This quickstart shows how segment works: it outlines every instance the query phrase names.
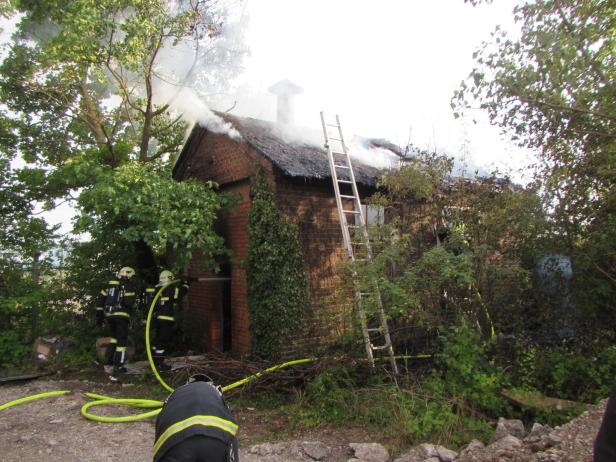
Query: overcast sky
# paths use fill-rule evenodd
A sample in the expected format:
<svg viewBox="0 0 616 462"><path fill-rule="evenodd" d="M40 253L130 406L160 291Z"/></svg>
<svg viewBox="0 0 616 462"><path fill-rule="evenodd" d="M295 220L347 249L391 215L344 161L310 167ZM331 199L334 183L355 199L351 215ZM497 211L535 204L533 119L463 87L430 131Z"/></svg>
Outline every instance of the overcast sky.
<svg viewBox="0 0 616 462"><path fill-rule="evenodd" d="M266 89L280 79L289 79L304 88L304 93L296 97L296 120L299 125L320 127L319 111L323 110L332 115L339 114L347 140L352 134L388 139L402 146L409 140L421 148L434 148L457 156L466 137L470 142L470 161L489 170L493 167L518 169L530 161L529 153L519 149L500 137L498 129L489 125L484 114L477 111L462 120L455 120L450 105L453 92L473 68L472 54L483 40L487 40L497 24L516 34L512 11L517 0L502 0L475 8L461 0L406 1L398 0L365 1L361 0L246 0L244 8L249 21L246 40L252 55L245 61L245 71L238 80L243 87L237 98L236 113L273 120L275 116L275 98Z"/></svg>

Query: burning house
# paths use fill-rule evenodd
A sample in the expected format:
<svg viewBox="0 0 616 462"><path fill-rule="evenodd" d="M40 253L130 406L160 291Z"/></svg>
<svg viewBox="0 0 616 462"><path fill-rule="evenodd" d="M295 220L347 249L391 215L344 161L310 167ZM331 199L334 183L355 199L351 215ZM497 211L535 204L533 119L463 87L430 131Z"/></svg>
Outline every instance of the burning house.
<svg viewBox="0 0 616 462"><path fill-rule="evenodd" d="M312 142L300 139L296 130L288 125L225 114L218 114L228 125L224 133L198 125L194 127L174 167L173 174L178 181L191 178L218 183L221 192L235 193L242 198L232 211L219 219L217 230L233 253L233 258L221 264L221 276L230 277L228 281L199 282L193 285L190 292L188 315L195 325L206 326L200 343L204 350L232 351L237 354L250 353L249 320L246 277L242 264L247 255L251 181L259 167L264 173L274 192L277 205L287 219L297 225L309 287L309 304L305 316L305 339L292 339L307 346L314 344L326 344L346 328L340 312L336 313L340 308L332 305L332 300L340 283L339 266L346 258L326 150L316 140ZM367 197L375 191L377 181L383 170L354 158L354 171L361 197ZM395 147L385 147L382 142L369 143L364 140L362 146L366 153L396 158ZM196 257L191 267L192 276L207 276Z"/></svg>

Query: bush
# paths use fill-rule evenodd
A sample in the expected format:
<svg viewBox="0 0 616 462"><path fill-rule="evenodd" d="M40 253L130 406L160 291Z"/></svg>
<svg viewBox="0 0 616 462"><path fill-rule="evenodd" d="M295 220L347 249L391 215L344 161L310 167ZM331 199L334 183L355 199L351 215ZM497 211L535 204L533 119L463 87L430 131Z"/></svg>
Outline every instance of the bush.
<svg viewBox="0 0 616 462"><path fill-rule="evenodd" d="M486 419L474 417L466 413L464 409L456 405L456 400L448 396L444 382L433 378L426 381L415 383L402 379L396 384L379 375L371 375L365 383L356 372L346 367L324 371L308 385L305 394L299 393L295 403L284 408L291 417L293 425L316 426L326 423L353 425L368 427L401 445L415 444L430 441L457 446L465 444L471 439L476 438L486 441L492 431L492 424Z"/></svg>
<svg viewBox="0 0 616 462"><path fill-rule="evenodd" d="M573 349L562 346L548 347L538 351L535 355L534 379L533 386L547 395L564 399L585 402L595 402L608 396L613 385L616 375L616 347L609 345L594 352L587 352L581 349Z"/></svg>
<svg viewBox="0 0 616 462"><path fill-rule="evenodd" d="M0 332L0 369L6 369L16 367L20 365L23 358L27 355L30 350L29 345L24 343L19 334L13 330L8 330L6 331Z"/></svg>
<svg viewBox="0 0 616 462"><path fill-rule="evenodd" d="M467 406L472 416L475 412L486 413L494 418L506 414L509 406L500 394L504 382L504 378L501 372L488 358L487 346L481 339L480 333L463 323L459 326L447 329L441 338L442 350L437 356L437 364L440 370L434 374L433 380L442 381L444 394L456 400L460 406Z"/></svg>

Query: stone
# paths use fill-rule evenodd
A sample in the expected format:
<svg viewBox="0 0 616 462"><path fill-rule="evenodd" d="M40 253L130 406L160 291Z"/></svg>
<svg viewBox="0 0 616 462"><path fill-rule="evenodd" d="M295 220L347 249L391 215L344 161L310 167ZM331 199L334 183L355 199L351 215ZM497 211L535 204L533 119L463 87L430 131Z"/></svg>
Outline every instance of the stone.
<svg viewBox="0 0 616 462"><path fill-rule="evenodd" d="M458 454L458 453L442 446L436 446L436 448L440 462L452 462L457 458Z"/></svg>
<svg viewBox="0 0 616 462"><path fill-rule="evenodd" d="M562 443L562 438L552 433L551 433L546 436L546 437L548 444L549 447L558 445Z"/></svg>
<svg viewBox="0 0 616 462"><path fill-rule="evenodd" d="M525 439L525 441L532 442L536 442L540 440L543 436L548 434L552 431L551 427L537 423L534 423L529 433Z"/></svg>
<svg viewBox="0 0 616 462"><path fill-rule="evenodd" d="M517 448L522 446L522 441L514 436L509 434L492 443L487 448L493 451L505 450L509 450Z"/></svg>
<svg viewBox="0 0 616 462"><path fill-rule="evenodd" d="M435 445L426 443L422 443L424 444L419 445L419 448L425 460L426 459L432 457L438 457L438 451Z"/></svg>
<svg viewBox="0 0 616 462"><path fill-rule="evenodd" d="M478 451L484 448L485 446L482 442L476 439L474 439L461 451L460 455L464 455L469 453L472 452Z"/></svg>
<svg viewBox="0 0 616 462"><path fill-rule="evenodd" d="M47 442L48 445L51 446L55 446L59 443L54 439L49 439Z"/></svg>
<svg viewBox="0 0 616 462"><path fill-rule="evenodd" d="M526 431L524 425L522 421L517 419L506 419L501 417L498 421L493 440L495 441L500 439L507 435L511 435L517 438L522 438L526 435Z"/></svg>
<svg viewBox="0 0 616 462"><path fill-rule="evenodd" d="M327 446L321 442L315 441L305 441L301 443L301 447L306 454L311 458L315 460L322 460L328 457L331 453L331 449Z"/></svg>
<svg viewBox="0 0 616 462"><path fill-rule="evenodd" d="M355 458L359 459L363 462L389 462L390 458L388 450L383 446L377 443L349 443L349 447L354 451Z"/></svg>

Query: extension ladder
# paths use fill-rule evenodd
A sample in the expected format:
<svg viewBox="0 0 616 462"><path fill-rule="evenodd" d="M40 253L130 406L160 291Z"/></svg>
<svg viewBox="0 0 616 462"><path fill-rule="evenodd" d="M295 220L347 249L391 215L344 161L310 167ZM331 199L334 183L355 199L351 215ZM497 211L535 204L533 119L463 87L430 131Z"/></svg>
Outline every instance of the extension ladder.
<svg viewBox="0 0 616 462"><path fill-rule="evenodd" d="M366 224L366 217L362 207L349 153L345 144L339 117L336 115L336 123L326 123L324 112L320 112L321 119L335 195L343 237L345 249L349 258L353 262L370 262L373 256ZM374 361L375 353L379 351L387 352L393 372L397 374L398 370L380 293L376 279L367 281L368 292L361 285L359 276L354 265L352 273L355 289L356 304L369 365L374 368ZM376 312L369 312L366 305L371 298L376 302ZM384 338L384 343L376 345L372 338ZM329 128L337 130L334 136L329 135Z"/></svg>

